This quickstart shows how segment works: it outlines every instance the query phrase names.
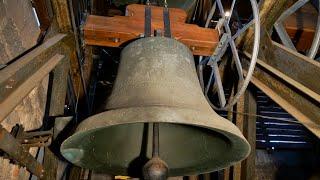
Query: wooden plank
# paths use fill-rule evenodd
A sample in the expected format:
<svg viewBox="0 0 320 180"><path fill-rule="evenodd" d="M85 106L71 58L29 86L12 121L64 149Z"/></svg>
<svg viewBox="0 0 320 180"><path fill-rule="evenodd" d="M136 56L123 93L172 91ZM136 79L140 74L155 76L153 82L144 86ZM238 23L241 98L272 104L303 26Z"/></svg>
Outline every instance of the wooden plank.
<svg viewBox="0 0 320 180"><path fill-rule="evenodd" d="M58 26L58 31L61 32L66 33L72 31L72 27L70 15L68 7L69 7L68 2L67 0L51 0L51 2L53 9L54 13L54 17Z"/></svg>
<svg viewBox="0 0 320 180"><path fill-rule="evenodd" d="M7 96L6 96L0 104L0 110L1 108L0 115L0 122L3 121L8 114L28 95L30 91L36 87L40 83L43 78L47 76L47 74L65 57L61 54L57 54L50 59L46 63L27 79L23 82L22 81L21 85L12 90L12 92Z"/></svg>
<svg viewBox="0 0 320 180"><path fill-rule="evenodd" d="M144 21L136 18L123 16L107 17L90 15L87 19L86 23L84 27L84 37L86 45L92 45L113 47L117 47L122 45L126 43L131 40L139 38L144 32ZM171 23L171 29L173 37L187 46L192 50L194 55L199 55L210 56L217 45L219 41L219 36L217 31L213 29L201 28L197 25L180 23ZM163 30L163 21L156 21L152 20L152 30L159 29Z"/></svg>
<svg viewBox="0 0 320 180"><path fill-rule="evenodd" d="M290 114L299 121L318 137L320 137L320 114L318 113L320 110L320 88L319 83L316 83L320 77L320 63L304 56L287 48L282 45L272 41L267 37L265 39L266 44L262 46L260 50L261 56L257 61L257 63L251 82L255 85ZM263 46L267 45L267 48ZM268 36L268 34L264 35Z"/></svg>
<svg viewBox="0 0 320 180"><path fill-rule="evenodd" d="M255 155L256 141L256 117L252 116L246 116L244 117L243 128L243 133L245 137L248 141L251 147L251 151L248 157L242 163L241 176L241 180L248 180L255 179L255 170L254 172L255 166L255 159L256 153ZM256 114L257 112L257 105L254 92L253 91L252 86L249 86L244 95L245 97L244 101L245 105L244 109L245 113L252 114Z"/></svg>
<svg viewBox="0 0 320 180"><path fill-rule="evenodd" d="M233 167L233 172L232 174L233 180L240 180L241 178L241 170L243 167L241 162L237 162ZM245 98L243 94L239 99L236 105L236 111L239 112L244 112L245 110ZM241 132L243 132L244 124L244 120L245 116L241 114L236 114L236 126L239 128Z"/></svg>
<svg viewBox="0 0 320 180"><path fill-rule="evenodd" d="M45 170L44 174L44 178L42 179L49 180L56 180L56 176L58 165L57 161L59 160L57 158L48 147L46 147L45 150L45 152L43 166Z"/></svg>
<svg viewBox="0 0 320 180"><path fill-rule="evenodd" d="M67 37L63 34L58 34L24 56L20 58L15 62L0 71L0 103L2 103L6 97L10 95L16 87L20 86L27 78L33 74L44 64L52 57L58 53L62 53L66 50L71 38Z"/></svg>
<svg viewBox="0 0 320 180"><path fill-rule="evenodd" d="M69 56L67 56L59 63L53 71L53 75L52 73L53 78L52 91L50 103L50 107L49 116L63 116L64 114L64 108L66 98L67 90L67 80L68 74L70 67L70 61Z"/></svg>

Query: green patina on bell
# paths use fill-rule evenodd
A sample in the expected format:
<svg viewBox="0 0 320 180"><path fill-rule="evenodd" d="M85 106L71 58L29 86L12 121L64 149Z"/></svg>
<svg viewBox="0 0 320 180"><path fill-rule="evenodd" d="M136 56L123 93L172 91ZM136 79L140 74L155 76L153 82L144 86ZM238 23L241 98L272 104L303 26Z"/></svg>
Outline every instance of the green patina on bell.
<svg viewBox="0 0 320 180"><path fill-rule="evenodd" d="M203 94L197 76L192 53L187 47L176 40L162 37L152 37L136 40L123 49L117 77L112 93L107 102L104 112L92 116L80 123L75 134L65 140L61 147L61 152L64 157L76 165L99 172L117 175L127 175L135 177L141 176L143 167L152 157L152 122L159 123L159 145L160 157L167 165L169 169L169 176L177 176L197 174L219 170L229 166L247 157L250 151L250 146L237 127L229 121L215 113L211 108Z"/></svg>

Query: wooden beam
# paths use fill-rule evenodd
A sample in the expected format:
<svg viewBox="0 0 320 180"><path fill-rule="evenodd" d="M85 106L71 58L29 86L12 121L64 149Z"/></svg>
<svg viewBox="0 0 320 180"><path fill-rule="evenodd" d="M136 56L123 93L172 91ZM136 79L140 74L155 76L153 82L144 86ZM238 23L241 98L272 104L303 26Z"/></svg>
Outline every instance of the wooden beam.
<svg viewBox="0 0 320 180"><path fill-rule="evenodd" d="M241 172L241 180L250 180L255 179L255 163L256 135L256 117L247 115L244 117L243 126L243 133L245 137L248 141L251 147L251 151L248 157L243 161L242 162L241 167L242 165ZM245 113L255 115L257 112L257 106L255 97L255 93L252 85L250 86L249 86L244 95L244 107Z"/></svg>
<svg viewBox="0 0 320 180"><path fill-rule="evenodd" d="M232 173L233 180L240 180L241 178L242 164L241 162L237 162L233 167L233 175ZM236 125L240 130L243 134L244 115L240 113L237 113L235 118L236 120ZM236 105L236 112L244 112L245 108L245 98L243 94L239 99Z"/></svg>
<svg viewBox="0 0 320 180"><path fill-rule="evenodd" d="M38 70L54 56L57 54L66 54L68 48L72 42L72 38L63 34L58 34L45 42L41 45L28 53L11 64L2 70L0 72L0 103L2 104L7 97L18 87L24 82L33 74Z"/></svg>
<svg viewBox="0 0 320 180"><path fill-rule="evenodd" d="M4 120L9 113L27 96L41 81L44 77L46 77L51 70L64 58L64 56L60 54L56 54L51 58L44 64L33 74L26 79L25 81L21 82L21 85L14 87L10 93L4 97L0 104L0 122ZM8 85L2 87L6 89L11 89L12 86ZM16 79L12 79L13 81Z"/></svg>
<svg viewBox="0 0 320 180"><path fill-rule="evenodd" d="M144 15L141 17L142 12L144 13L144 9L138 8L136 10L131 7L130 6L127 15L133 15L131 16L123 16L107 17L91 15L88 17L84 27L84 35L85 43L88 45L115 47L122 46L130 41L141 37L144 33ZM193 24L188 24L179 22L185 20L185 14L173 9L170 15L173 20L171 26L172 36L179 41L183 43L191 49L194 55L211 56L219 41L219 35L217 31L213 29L203 28ZM160 29L163 33L163 29L164 24L162 20L162 11L157 10L152 18L152 31Z"/></svg>
<svg viewBox="0 0 320 180"><path fill-rule="evenodd" d="M47 1L43 0L33 0L33 4L35 8L37 15L38 18L40 23L40 27L41 31L46 31L50 25L51 21L49 14L47 5Z"/></svg>
<svg viewBox="0 0 320 180"><path fill-rule="evenodd" d="M272 30L273 26L279 17L288 6L289 5L289 1L287 0L263 0L260 6L260 20L261 26L267 30L267 32L270 32Z"/></svg>
<svg viewBox="0 0 320 180"><path fill-rule="evenodd" d="M68 7L69 7L68 2L67 0L51 0L52 7L54 12L54 17L58 26L58 31L62 33L67 33L72 31L72 26L71 22L70 13Z"/></svg>

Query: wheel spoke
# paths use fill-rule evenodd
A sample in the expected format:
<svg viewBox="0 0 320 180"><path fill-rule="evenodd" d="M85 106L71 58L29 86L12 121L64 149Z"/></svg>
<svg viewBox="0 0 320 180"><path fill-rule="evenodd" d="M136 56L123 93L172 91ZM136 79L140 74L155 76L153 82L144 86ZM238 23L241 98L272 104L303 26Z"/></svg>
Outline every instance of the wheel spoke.
<svg viewBox="0 0 320 180"><path fill-rule="evenodd" d="M235 62L239 77L240 80L244 79L243 78L242 66L240 60L235 43L233 39L231 38L229 41L230 46L233 54L233 59L234 57ZM225 13L222 5L221 0L216 0L218 7L220 11L222 17L225 17ZM229 26L227 22L225 20L224 25L227 35L228 33L231 37L231 31Z"/></svg>
<svg viewBox="0 0 320 180"><path fill-rule="evenodd" d="M213 16L215 12L216 8L216 3L215 1L210 11L205 24L205 28L209 28L208 27Z"/></svg>
<svg viewBox="0 0 320 180"><path fill-rule="evenodd" d="M237 49L234 41L231 39L229 43L230 43L231 50L233 54L233 59L234 59L238 74L239 78L239 80L243 80L243 74L241 62L239 57Z"/></svg>
<svg viewBox="0 0 320 180"><path fill-rule="evenodd" d="M220 107L224 107L226 103L225 95L224 90L222 84L221 77L219 72L219 68L218 67L217 62L214 62L213 66L212 67L212 72L214 72L215 81L217 86L218 91L218 95L220 106Z"/></svg>
<svg viewBox="0 0 320 180"><path fill-rule="evenodd" d="M223 17L224 19L225 15L225 14L222 3L221 4L221 0L216 0L218 7L218 8L220 12L221 17Z"/></svg>
<svg viewBox="0 0 320 180"><path fill-rule="evenodd" d="M283 25L283 21L292 14L300 8L310 0L299 0L295 3L285 11L283 12L274 25L275 29L277 32L283 44L291 49L295 51L297 51L294 45L291 40L291 39L287 33L284 26Z"/></svg>
<svg viewBox="0 0 320 180"><path fill-rule="evenodd" d="M238 37L243 33L250 27L254 24L254 21L252 20L249 22L239 30L232 36L232 40L234 40Z"/></svg>
<svg viewBox="0 0 320 180"><path fill-rule="evenodd" d="M232 16L234 8L236 1L237 0L233 0L231 6L229 13L230 13L230 14L227 20L227 24L229 25L230 20Z"/></svg>
<svg viewBox="0 0 320 180"><path fill-rule="evenodd" d="M277 23L282 23L283 21L284 20L300 8L310 0L298 0L298 1L294 3L294 4L281 14L279 18L277 19Z"/></svg>
<svg viewBox="0 0 320 180"><path fill-rule="evenodd" d="M287 33L282 23L275 23L274 28L275 26L275 29L277 32L283 44L287 47L295 51L297 51L294 45L291 40L291 39Z"/></svg>
<svg viewBox="0 0 320 180"><path fill-rule="evenodd" d="M209 78L209 80L205 89L205 94L207 95L213 80L214 72L213 68L212 70Z"/></svg>
<svg viewBox="0 0 320 180"><path fill-rule="evenodd" d="M320 43L320 13L318 12L318 16L316 29L312 44L310 49L308 53L307 52L307 56L313 59L315 59L315 57L318 51ZM320 9L320 2L318 2L318 10Z"/></svg>

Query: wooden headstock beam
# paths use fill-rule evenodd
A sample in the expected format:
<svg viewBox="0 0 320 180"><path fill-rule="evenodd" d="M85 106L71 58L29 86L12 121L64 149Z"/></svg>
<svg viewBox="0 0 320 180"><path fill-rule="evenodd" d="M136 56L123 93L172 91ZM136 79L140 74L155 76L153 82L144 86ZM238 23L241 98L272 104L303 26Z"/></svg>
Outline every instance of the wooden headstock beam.
<svg viewBox="0 0 320 180"><path fill-rule="evenodd" d="M112 47L117 47L122 46L133 40L141 37L144 33L144 5L138 5L134 4L127 7L126 16L119 16L109 17L90 15L88 17L84 27L84 37L86 45L92 45ZM171 31L174 38L183 43L191 49L194 55L208 56L212 54L219 41L219 36L217 31L213 29L203 28L193 24L184 23L187 16L183 10L174 8L170 8ZM160 29L163 33L163 21L162 19L163 15L162 7L158 7L152 6L152 31Z"/></svg>

